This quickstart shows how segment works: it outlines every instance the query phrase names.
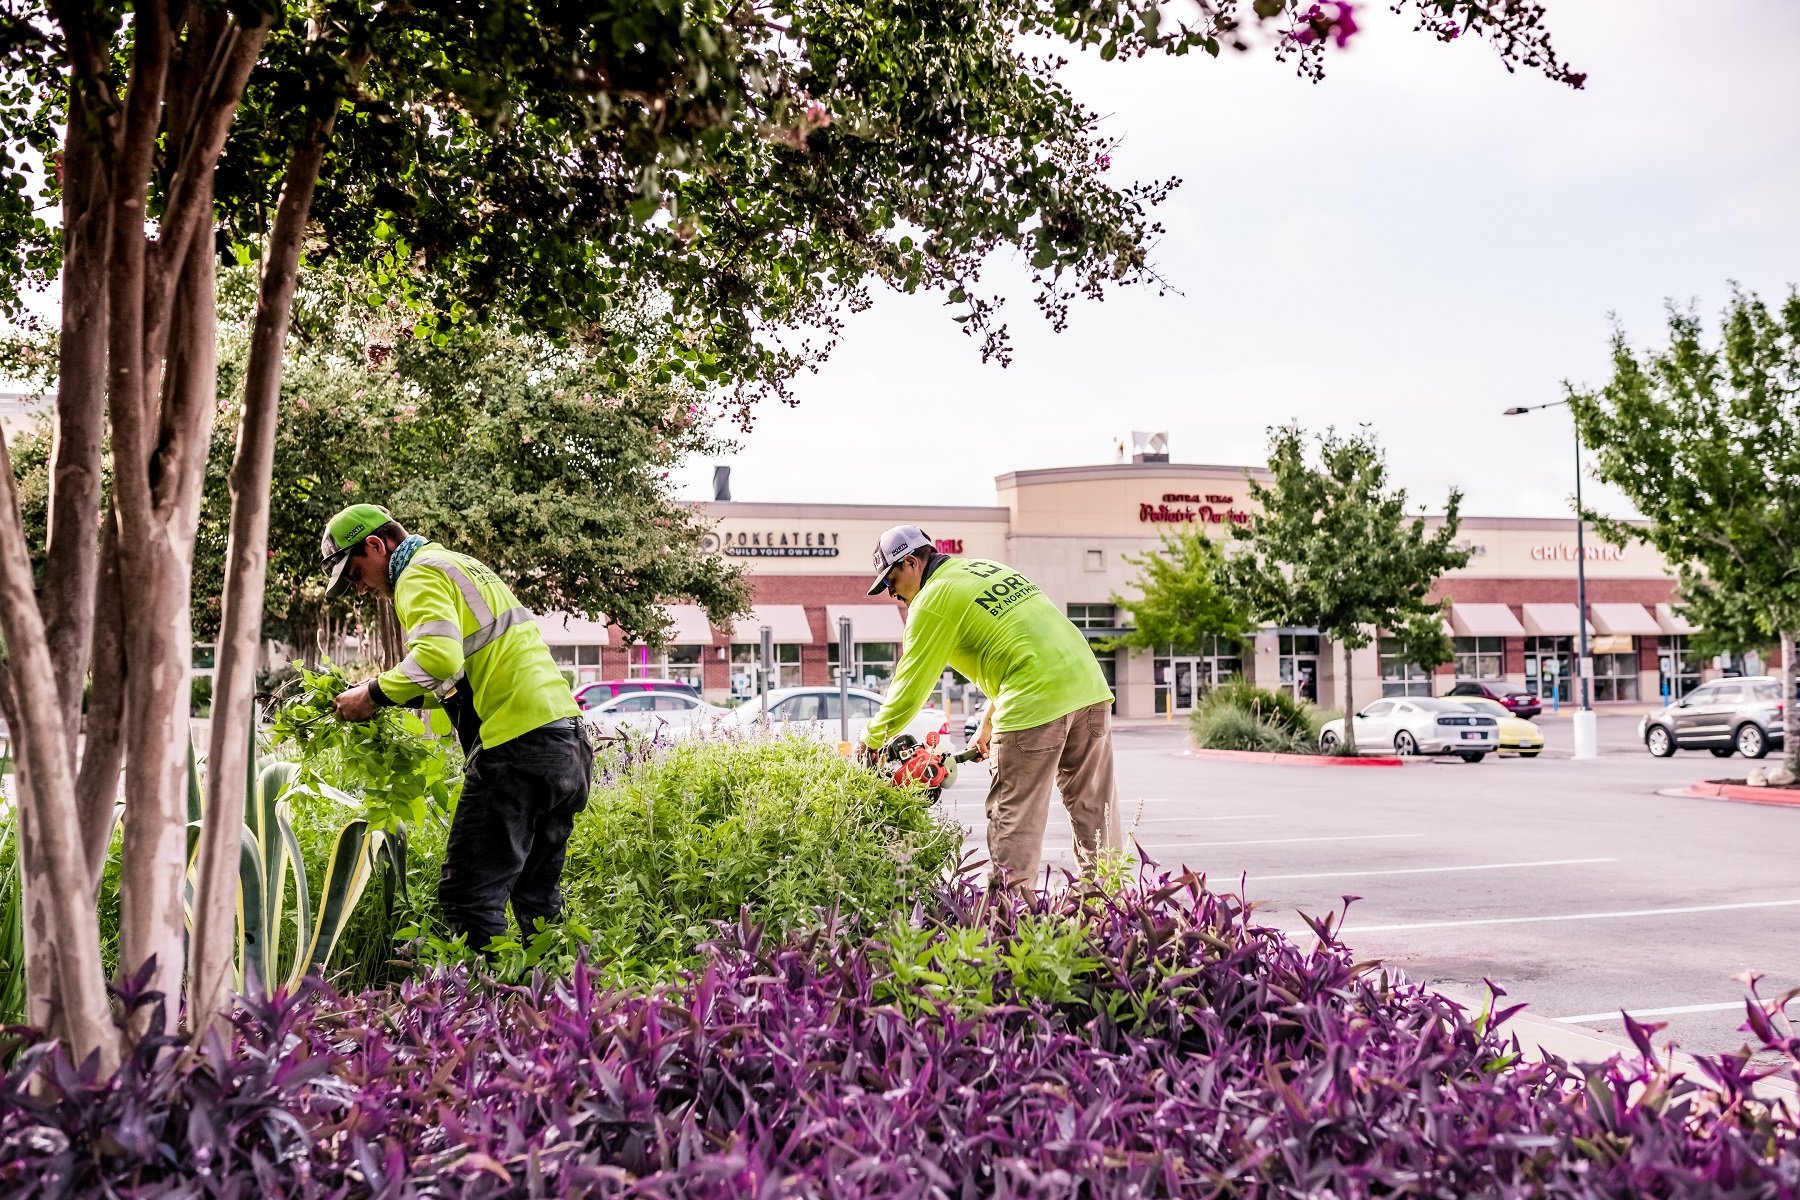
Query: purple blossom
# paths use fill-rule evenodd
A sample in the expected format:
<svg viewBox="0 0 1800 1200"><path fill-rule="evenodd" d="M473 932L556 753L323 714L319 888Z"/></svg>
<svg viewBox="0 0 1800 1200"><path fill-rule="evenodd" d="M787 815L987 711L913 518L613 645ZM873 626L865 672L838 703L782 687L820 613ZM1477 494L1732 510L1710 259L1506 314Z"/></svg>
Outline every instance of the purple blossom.
<svg viewBox="0 0 1800 1200"><path fill-rule="evenodd" d="M1330 37L1338 48L1344 48L1359 29L1354 16L1352 0L1323 0L1311 7L1301 18L1300 26L1289 33L1289 38L1302 45L1311 45Z"/></svg>

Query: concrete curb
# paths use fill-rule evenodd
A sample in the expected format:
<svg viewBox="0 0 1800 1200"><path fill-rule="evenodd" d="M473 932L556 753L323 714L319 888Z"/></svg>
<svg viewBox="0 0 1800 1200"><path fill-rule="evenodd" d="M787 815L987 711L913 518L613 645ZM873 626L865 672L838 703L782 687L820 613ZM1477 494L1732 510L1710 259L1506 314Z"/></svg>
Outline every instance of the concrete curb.
<svg viewBox="0 0 1800 1200"><path fill-rule="evenodd" d="M1800 807L1800 788L1774 787L1752 787L1745 785L1727 784L1708 781L1698 781L1683 792L1676 792L1697 798L1720 799L1773 806Z"/></svg>
<svg viewBox="0 0 1800 1200"><path fill-rule="evenodd" d="M1183 752L1188 757L1282 765L1350 767L1397 767L1428 763L1430 758L1370 757L1358 757L1221 750L1190 747Z"/></svg>

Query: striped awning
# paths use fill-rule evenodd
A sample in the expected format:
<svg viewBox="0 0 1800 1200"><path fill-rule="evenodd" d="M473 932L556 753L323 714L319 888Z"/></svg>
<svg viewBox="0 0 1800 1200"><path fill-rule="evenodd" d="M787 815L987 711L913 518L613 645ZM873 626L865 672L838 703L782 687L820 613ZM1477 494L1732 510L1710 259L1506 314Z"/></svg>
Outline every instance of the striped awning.
<svg viewBox="0 0 1800 1200"><path fill-rule="evenodd" d="M1575 603L1527 603L1522 606L1524 631L1529 635L1544 637L1576 637L1580 630L1581 620Z"/></svg>
<svg viewBox="0 0 1800 1200"><path fill-rule="evenodd" d="M710 622L704 609L695 604L677 604L664 607L663 611L673 627L670 640L671 645L713 645L714 637Z"/></svg>
<svg viewBox="0 0 1800 1200"><path fill-rule="evenodd" d="M1453 603L1450 610L1450 624L1455 635L1465 637L1523 637L1526 631L1508 605L1496 603Z"/></svg>
<svg viewBox="0 0 1800 1200"><path fill-rule="evenodd" d="M847 617L851 620L853 641L857 643L898 643L904 639L904 624L899 606L891 603L881 604L827 605L827 638L833 642L837 639L840 618Z"/></svg>
<svg viewBox="0 0 1800 1200"><path fill-rule="evenodd" d="M800 605L755 605L750 618L741 618L734 623L731 636L734 644L756 643L760 641L760 628L765 625L771 628L773 641L778 644L812 644L814 640L804 607Z"/></svg>
<svg viewBox="0 0 1800 1200"><path fill-rule="evenodd" d="M1661 632L1673 636L1684 636L1699 632L1699 628L1687 620L1672 603L1660 603L1655 606L1655 620Z"/></svg>
<svg viewBox="0 0 1800 1200"><path fill-rule="evenodd" d="M1656 620L1643 605L1630 603L1596 603L1589 606L1591 621L1601 635L1620 636L1657 636L1662 631Z"/></svg>

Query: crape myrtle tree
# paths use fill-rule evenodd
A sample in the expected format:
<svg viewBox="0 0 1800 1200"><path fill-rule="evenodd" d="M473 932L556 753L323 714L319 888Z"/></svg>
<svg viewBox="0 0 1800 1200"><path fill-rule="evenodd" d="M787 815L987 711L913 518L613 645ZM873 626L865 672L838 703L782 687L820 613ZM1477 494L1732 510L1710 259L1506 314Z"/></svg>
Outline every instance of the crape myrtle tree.
<svg viewBox="0 0 1800 1200"><path fill-rule="evenodd" d="M812 0L593 0L562 3L144 0L126 8L83 0L0 2L0 232L11 246L0 301L55 276L63 308L44 575L34 580L8 465L0 460L0 694L18 732L29 1015L80 1054L116 1060L91 901L122 764L128 774L119 961L172 1002L186 990L190 1027L208 1028L228 996L244 754L267 567L267 520L284 347L300 264L340 260L366 269L370 294L404 304L426 336L451 323L497 320L544 334L585 334L617 364L706 385L742 406L773 393L830 347L838 312L867 303L869 283L940 292L986 353L1005 357L1005 330L978 274L994 250L1017 247L1037 274L1039 305L1060 324L1073 297L1149 279L1150 207L1167 185L1113 186L1093 117L1058 83L1059 60L1018 48L1022 34L1125 55L1244 45L1257 33L1311 71L1353 31L1349 5L1270 0L956 0L874 9ZM261 281L239 404L212 741L191 938L183 943L184 789L192 557L217 401L215 267L222 255L260 265ZM1581 85L1550 48L1540 5L1530 0L1407 0L1432 37L1486 36L1508 61ZM608 317L663 305L654 361Z"/></svg>
<svg viewBox="0 0 1800 1200"><path fill-rule="evenodd" d="M1423 515L1408 516L1406 490L1389 486L1386 458L1373 434L1365 428L1347 437L1329 430L1317 437L1317 459L1308 454L1308 441L1296 423L1270 430L1269 484L1249 476L1248 491L1261 510L1249 525L1232 527L1236 546L1226 557L1222 577L1228 591L1260 622L1313 628L1342 648L1346 750L1355 752L1353 652L1369 645L1378 633L1398 644L1408 661L1427 668L1449 660L1454 652L1441 619L1443 604L1427 598L1438 577L1467 563L1471 552L1457 546L1461 494L1451 490L1441 524L1432 530Z"/></svg>
<svg viewBox="0 0 1800 1200"><path fill-rule="evenodd" d="M699 395L679 380L660 385L634 374L623 388L586 348L476 325L428 338L414 335L411 320L355 303L353 279L322 271L304 282L286 360L271 487L263 631L314 661L334 630L344 628L342 602L325 603L318 534L333 511L358 497L381 502L416 530L466 549L502 571L528 608L610 618L653 643L666 631L657 598L679 596L700 602L720 623L749 605L742 575L700 547L707 525L694 510L675 501L667 475L683 458L716 454L726 446ZM221 417L215 422L193 564L193 629L200 640L216 638L221 622L232 498L228 477L247 343L241 321L224 321L220 341ZM27 540L41 548L47 523L51 434L48 419L11 446ZM54 340L24 334L0 338L0 364L25 380L54 353ZM247 274L230 270L223 281L221 314L241 317L237 285ZM365 614L356 624L373 634L392 624Z"/></svg>
<svg viewBox="0 0 1800 1200"><path fill-rule="evenodd" d="M1130 616L1131 629L1100 644L1103 651L1121 648L1158 650L1171 646L1176 653L1198 650L1207 637L1240 637L1253 627L1240 600L1227 590L1222 578L1224 551L1198 528L1191 527L1164 534L1159 550L1126 558L1138 570L1136 600L1114 593L1112 603Z"/></svg>
<svg viewBox="0 0 1800 1200"><path fill-rule="evenodd" d="M1612 337L1612 379L1597 391L1568 387L1569 402L1598 478L1620 489L1645 524L1583 514L1605 538L1621 546L1631 539L1649 543L1676 567L1684 611L1704 629L1712 643L1742 649L1779 641L1783 660L1785 707L1783 775L1800 775L1800 707L1795 704L1796 640L1800 638L1800 291L1791 290L1778 309L1734 286L1716 339L1710 338L1696 312L1669 306L1667 347L1636 351L1621 328Z"/></svg>

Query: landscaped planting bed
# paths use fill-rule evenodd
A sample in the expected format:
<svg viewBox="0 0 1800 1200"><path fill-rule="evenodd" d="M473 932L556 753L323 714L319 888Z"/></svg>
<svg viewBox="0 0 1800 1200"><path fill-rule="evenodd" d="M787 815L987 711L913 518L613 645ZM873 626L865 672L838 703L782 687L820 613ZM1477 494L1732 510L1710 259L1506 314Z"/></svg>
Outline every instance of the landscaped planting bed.
<svg viewBox="0 0 1800 1200"><path fill-rule="evenodd" d="M942 823L920 796L886 789L827 749L797 743L700 745L611 766L571 850L571 923L490 962L510 983L417 935L399 958L400 982L350 993L319 983L241 1005L232 1033L190 1053L159 1033L143 1039L117 1078L104 1084L26 1033L0 1089L0 1193L9 1196L715 1196L1783 1196L1800 1194L1800 1129L1751 1097L1752 1068L1738 1058L1703 1059L1704 1082L1676 1079L1655 1058L1628 1057L1593 1066L1520 1060L1499 1013L1472 1013L1353 954L1333 938L1336 913L1319 919L1304 945L1258 923L1242 901L1192 876L1111 878L1017 906L992 901L953 867ZM1793 1079L1800 1041L1753 1000L1747 1028ZM415 879L407 919L431 920ZM155 1003L126 989L123 1008ZM1647 1028L1627 1023L1647 1055Z"/></svg>
<svg viewBox="0 0 1800 1200"><path fill-rule="evenodd" d="M152 1038L116 1084L98 1088L66 1064L54 1064L47 1096L27 1097L24 1079L53 1049L28 1049L0 1096L0 1183L9 1195L828 1196L1784 1196L1800 1188L1800 1145L1792 1119L1749 1102L1743 1063L1711 1060L1712 1086L1675 1081L1642 1060L1587 1067L1517 1061L1499 1023L1353 960L1333 941L1306 949L1251 921L1240 903L1187 877L1106 892L1076 891L1021 911L986 908L971 885L952 884L875 936L848 938L828 927L776 940L749 926L725 926L691 978L643 990L605 990L587 965L515 988L472 983L460 967L358 997L322 990L244 1007L232 1041L194 1057L160 1056ZM1796 1044L1764 1024L1764 1039L1791 1063Z"/></svg>

